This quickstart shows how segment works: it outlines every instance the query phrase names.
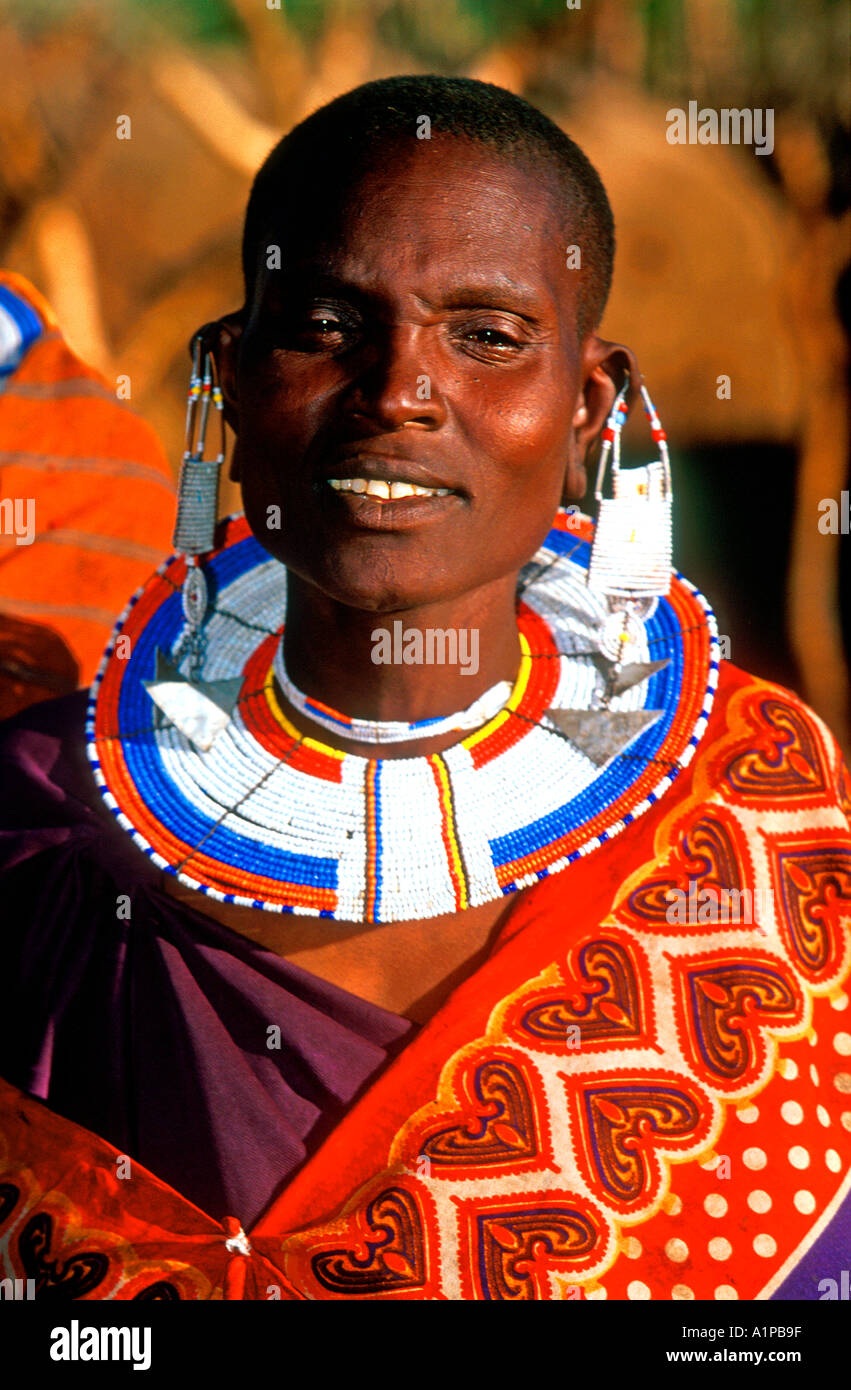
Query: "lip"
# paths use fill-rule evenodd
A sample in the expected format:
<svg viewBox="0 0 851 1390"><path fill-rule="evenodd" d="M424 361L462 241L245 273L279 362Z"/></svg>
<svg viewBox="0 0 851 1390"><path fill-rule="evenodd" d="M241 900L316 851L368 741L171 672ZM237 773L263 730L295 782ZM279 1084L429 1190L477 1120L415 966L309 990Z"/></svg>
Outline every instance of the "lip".
<svg viewBox="0 0 851 1390"><path fill-rule="evenodd" d="M398 499L381 499L365 494L338 492L326 486L322 490L324 504L332 515L344 517L358 529L376 532L395 532L412 530L420 526L446 520L448 515L463 502L457 491L438 497L411 496ZM398 477L387 481L415 480L410 477L406 478L400 473ZM444 486L423 482L423 486ZM387 474L375 473L376 477L387 477ZM365 474L357 474L353 476L370 476Z"/></svg>
<svg viewBox="0 0 851 1390"><path fill-rule="evenodd" d="M383 480L389 482L407 482L434 489L445 488L456 494L463 491L452 481L439 475L420 463L407 457L363 449L343 449L336 455L333 462L323 468L323 481L333 478L362 477L368 480ZM397 499L398 503L410 499ZM417 499L423 501L430 499Z"/></svg>

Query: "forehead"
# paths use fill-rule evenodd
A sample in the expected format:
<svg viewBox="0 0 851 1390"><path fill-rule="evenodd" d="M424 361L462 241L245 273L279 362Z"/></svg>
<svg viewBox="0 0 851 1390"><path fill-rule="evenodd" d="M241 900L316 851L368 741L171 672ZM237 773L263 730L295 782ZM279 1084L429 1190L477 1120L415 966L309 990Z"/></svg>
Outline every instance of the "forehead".
<svg viewBox="0 0 851 1390"><path fill-rule="evenodd" d="M335 275L412 281L436 287L459 278L522 285L555 302L573 303L576 276L565 270L566 218L555 177L544 164L530 159L511 161L486 145L444 136L428 141L389 142L354 174L342 179L315 177L310 188L290 190L286 212L273 213L267 223L269 239L284 241L284 266L327 270Z"/></svg>

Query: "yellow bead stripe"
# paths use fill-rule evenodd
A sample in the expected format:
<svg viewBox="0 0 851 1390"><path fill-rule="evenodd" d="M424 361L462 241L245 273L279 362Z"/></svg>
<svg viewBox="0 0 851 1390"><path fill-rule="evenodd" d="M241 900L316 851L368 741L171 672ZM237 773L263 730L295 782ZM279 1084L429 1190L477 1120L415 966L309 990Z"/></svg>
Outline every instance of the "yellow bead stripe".
<svg viewBox="0 0 851 1390"><path fill-rule="evenodd" d="M275 694L274 681L274 669L271 665L264 686L265 694L271 711L276 720L290 737L302 743L304 747L331 757L341 761L346 757L345 753L326 744L304 735L291 723L282 710Z"/></svg>
<svg viewBox="0 0 851 1390"><path fill-rule="evenodd" d="M456 905L459 911L469 906L467 877L458 839L450 778L445 764L439 755L432 755L429 759L433 769L438 788L448 859L456 895Z"/></svg>
<svg viewBox="0 0 851 1390"><path fill-rule="evenodd" d="M474 732L462 741L463 747L470 749L493 734L510 716L510 712L517 708L525 695L532 671L532 661L529 644L522 631L517 630L522 654L517 678L510 696L503 709L479 730Z"/></svg>
<svg viewBox="0 0 851 1390"><path fill-rule="evenodd" d="M462 746L469 749L491 735L508 719L510 711L515 710L524 697L532 670L532 661L529 644L522 631L517 630L521 649L521 659L517 677L510 696L504 707L485 725L462 741ZM274 669L271 665L265 683L265 694L271 711L276 720L291 737L302 742L305 747L343 761L347 754L323 742L301 734L284 714L276 697L274 683Z"/></svg>

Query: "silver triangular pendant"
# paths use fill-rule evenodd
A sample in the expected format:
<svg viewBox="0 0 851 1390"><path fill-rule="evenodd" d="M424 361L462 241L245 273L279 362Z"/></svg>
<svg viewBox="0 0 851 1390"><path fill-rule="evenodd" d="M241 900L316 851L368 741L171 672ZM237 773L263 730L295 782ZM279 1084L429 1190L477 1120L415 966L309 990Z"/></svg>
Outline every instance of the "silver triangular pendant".
<svg viewBox="0 0 851 1390"><path fill-rule="evenodd" d="M662 710L617 711L601 710L549 709L545 714L599 770L608 765L661 716Z"/></svg>
<svg viewBox="0 0 851 1390"><path fill-rule="evenodd" d="M615 671L612 676L612 682L610 693L612 697L621 694L632 687L647 679L670 664L670 657L651 662L628 664Z"/></svg>
<svg viewBox="0 0 851 1390"><path fill-rule="evenodd" d="M159 710L199 750L207 752L218 736L227 725L243 684L242 677L238 677L206 682L191 682L181 675L176 667L161 650L156 653L155 678L141 682Z"/></svg>

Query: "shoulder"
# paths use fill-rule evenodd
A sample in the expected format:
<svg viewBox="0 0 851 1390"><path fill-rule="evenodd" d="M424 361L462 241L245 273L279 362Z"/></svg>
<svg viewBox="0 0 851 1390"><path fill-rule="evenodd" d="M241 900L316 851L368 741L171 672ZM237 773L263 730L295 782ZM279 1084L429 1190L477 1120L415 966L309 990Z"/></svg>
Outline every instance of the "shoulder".
<svg viewBox="0 0 851 1390"><path fill-rule="evenodd" d="M85 717L87 692L81 691L71 695L38 703L0 723L0 758L3 792L0 801L0 821L20 825L26 814L68 802L78 803L80 810L92 801L92 792L96 791L87 763L85 744Z"/></svg>
<svg viewBox="0 0 851 1390"><path fill-rule="evenodd" d="M712 714L695 761L704 781L728 798L768 809L790 809L796 802L800 809L834 808L851 824L851 780L838 740L821 717L796 692L722 661Z"/></svg>
<svg viewBox="0 0 851 1390"><path fill-rule="evenodd" d="M27 861L47 873L50 862L67 865L68 856L82 856L91 867L96 859L101 870L111 873L119 871L126 881L148 878L154 871L148 861L139 854L105 807L89 765L86 743L86 715L88 692L84 690L71 695L35 704L0 724L0 867L5 872Z"/></svg>

